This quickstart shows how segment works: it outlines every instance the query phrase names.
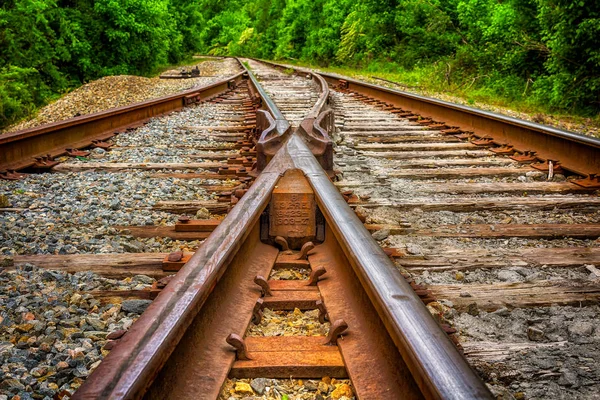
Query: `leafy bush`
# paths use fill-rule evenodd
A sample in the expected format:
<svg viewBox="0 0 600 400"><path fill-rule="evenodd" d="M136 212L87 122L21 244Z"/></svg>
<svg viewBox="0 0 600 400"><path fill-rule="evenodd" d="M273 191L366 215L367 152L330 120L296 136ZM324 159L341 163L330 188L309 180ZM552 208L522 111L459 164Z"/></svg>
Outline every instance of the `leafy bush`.
<svg viewBox="0 0 600 400"><path fill-rule="evenodd" d="M40 74L33 68L22 68L14 66L11 66L0 69L0 124L6 125L15 121L33 111L38 106L43 103L43 99L47 96L49 91L47 87L42 83Z"/></svg>
<svg viewBox="0 0 600 400"><path fill-rule="evenodd" d="M201 48L200 40L204 30L203 9L198 0L6 0L0 3L0 69L3 78L0 82L0 128L26 116L58 94L92 79L111 74L150 74L163 65L179 62Z"/></svg>
<svg viewBox="0 0 600 400"><path fill-rule="evenodd" d="M584 114L594 114L600 112L600 6L597 1L539 0L392 0L259 0L251 2L204 0L210 12L204 14L207 23L203 30L203 51L219 54L229 53L275 59L299 59L314 64L366 68L370 71L396 73L412 85L419 80L434 88L461 92L472 91L474 97L491 99L498 97L511 101L524 101L551 110L568 111Z"/></svg>
<svg viewBox="0 0 600 400"><path fill-rule="evenodd" d="M332 0L5 0L0 4L0 70L4 78L0 83L0 127L25 115L52 97L84 82L108 74L150 74L162 65L178 63L193 52L218 55L241 55L273 59L294 59L324 66L360 67L372 72L389 72L407 84L461 93L473 99L503 98L508 101L521 101L547 109L591 115L600 112L600 4L595 0Z"/></svg>

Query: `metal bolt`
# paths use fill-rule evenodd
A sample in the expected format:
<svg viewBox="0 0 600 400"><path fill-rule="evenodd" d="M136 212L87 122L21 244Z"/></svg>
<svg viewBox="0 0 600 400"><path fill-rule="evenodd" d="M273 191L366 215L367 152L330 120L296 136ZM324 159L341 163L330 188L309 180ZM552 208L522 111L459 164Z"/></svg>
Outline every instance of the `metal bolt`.
<svg viewBox="0 0 600 400"><path fill-rule="evenodd" d="M319 278L327 272L325 268L323 266L319 266L312 270L309 279L307 286L316 286L318 282Z"/></svg>
<svg viewBox="0 0 600 400"><path fill-rule="evenodd" d="M262 310L264 302L262 298L258 298L253 309L252 322L257 325L261 322L263 314Z"/></svg>
<svg viewBox="0 0 600 400"><path fill-rule="evenodd" d="M322 324L329 320L329 318L325 307L322 301L323 300L318 300L314 303L316 304L319 311L319 322Z"/></svg>
<svg viewBox="0 0 600 400"><path fill-rule="evenodd" d="M311 242L309 241L302 246L300 253L297 259L300 260L306 260L308 256L308 252L314 249L315 245Z"/></svg>
<svg viewBox="0 0 600 400"><path fill-rule="evenodd" d="M171 262L178 262L182 260L183 256L183 252L181 251L177 251L169 254L168 259Z"/></svg>
<svg viewBox="0 0 600 400"><path fill-rule="evenodd" d="M284 237L278 236L277 235L274 240L276 244L280 245L282 251L287 251L289 250L289 246L286 239Z"/></svg>

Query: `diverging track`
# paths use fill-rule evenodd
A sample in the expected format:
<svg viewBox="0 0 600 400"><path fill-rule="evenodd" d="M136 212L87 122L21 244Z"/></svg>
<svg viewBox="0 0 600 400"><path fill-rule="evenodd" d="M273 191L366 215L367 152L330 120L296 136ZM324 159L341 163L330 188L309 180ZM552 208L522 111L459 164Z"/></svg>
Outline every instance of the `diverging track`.
<svg viewBox="0 0 600 400"><path fill-rule="evenodd" d="M597 313L600 272L592 265L598 261L597 180L589 175L599 143L552 130L547 148L527 147L543 143L543 127L495 116L487 125L478 122L487 115L455 106L444 114L442 103L331 76L248 60L256 74L239 75L227 91L210 100L218 110L219 126L167 122L165 134L118 136L119 147L110 152L106 163L72 162L51 167L61 173L141 171L156 180L177 180L214 194L214 200L193 198L153 204L158 213L184 213L173 226L122 226L130 235L142 238L168 237L183 241L205 239L193 253L179 251L147 259L139 272L159 277L178 272L153 288L147 298L156 298L125 335L105 343L110 352L72 398L239 398L249 395L300 398L422 398L469 399L492 398L490 390L464 359L463 352L496 394L502 384L540 395L534 378L502 374L502 362L515 363L514 350L542 352L565 333L573 341L560 351L584 352L573 345L595 346L579 337L599 330L572 329L561 325L553 332L548 321L556 321L556 306L586 306L585 315ZM515 324L510 338L497 331L487 337L473 328ZM156 143L167 146L175 134L187 138L167 160ZM194 219L184 214L197 214L196 218L227 212L225 219ZM508 140L530 130L536 132L513 143ZM575 148L583 148L581 160L568 153ZM218 143L195 142L212 137ZM460 121L459 111L469 116ZM570 143L561 149L555 143Z"/></svg>

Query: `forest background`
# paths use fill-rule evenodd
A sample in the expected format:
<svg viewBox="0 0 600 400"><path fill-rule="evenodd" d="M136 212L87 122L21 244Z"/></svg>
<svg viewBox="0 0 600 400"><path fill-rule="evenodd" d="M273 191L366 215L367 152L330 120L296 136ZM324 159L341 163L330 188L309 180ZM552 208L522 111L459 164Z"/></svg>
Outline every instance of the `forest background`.
<svg viewBox="0 0 600 400"><path fill-rule="evenodd" d="M39 107L83 83L107 75L126 74L153 75L162 67L185 62L193 53L246 56L307 63L311 65L356 68L372 74L387 74L407 84L457 94L464 97L543 111L598 117L600 110L600 3L596 0L261 0L252 1L231 0L2 0L0 7L0 128L31 114Z"/></svg>

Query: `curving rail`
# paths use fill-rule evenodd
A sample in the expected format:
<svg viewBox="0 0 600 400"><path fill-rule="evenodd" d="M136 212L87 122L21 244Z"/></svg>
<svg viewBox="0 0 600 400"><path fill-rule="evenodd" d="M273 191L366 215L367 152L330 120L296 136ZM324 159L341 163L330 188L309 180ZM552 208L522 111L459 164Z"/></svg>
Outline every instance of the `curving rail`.
<svg viewBox="0 0 600 400"><path fill-rule="evenodd" d="M425 120L430 119L437 122L446 129L465 134L472 140L483 139L487 144L509 148L515 152L546 164L550 161L556 166L560 165L563 169L585 177L591 175L592 182L588 182L586 186L592 185L600 187L600 182L596 177L600 172L600 139L560 129L465 106L364 82L333 74L320 72L319 75L329 84L341 89L355 92L395 108L400 112L416 115ZM285 69L291 66L261 60L256 60L278 68ZM295 67L298 72L309 73L307 69Z"/></svg>

